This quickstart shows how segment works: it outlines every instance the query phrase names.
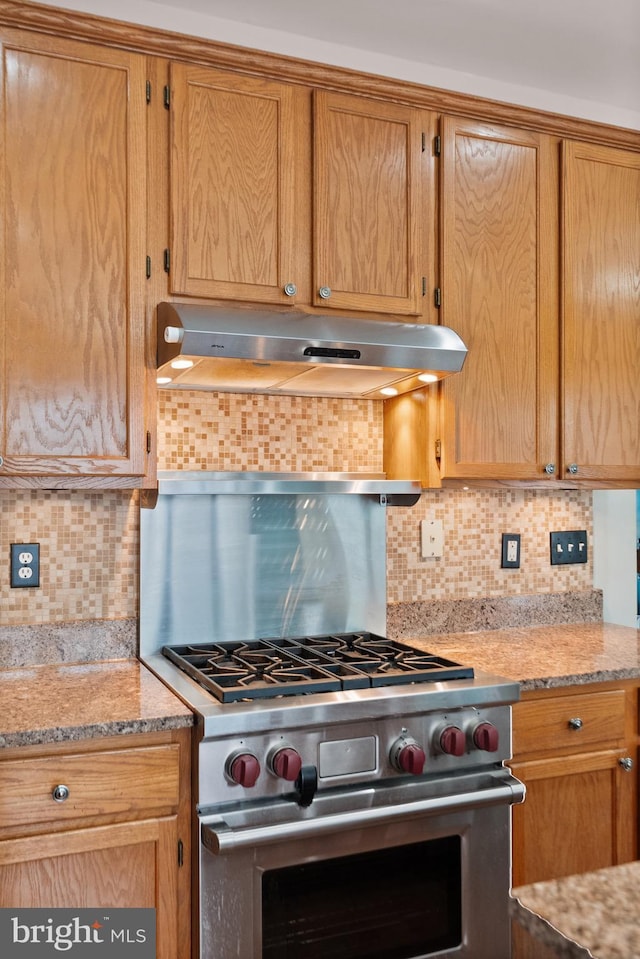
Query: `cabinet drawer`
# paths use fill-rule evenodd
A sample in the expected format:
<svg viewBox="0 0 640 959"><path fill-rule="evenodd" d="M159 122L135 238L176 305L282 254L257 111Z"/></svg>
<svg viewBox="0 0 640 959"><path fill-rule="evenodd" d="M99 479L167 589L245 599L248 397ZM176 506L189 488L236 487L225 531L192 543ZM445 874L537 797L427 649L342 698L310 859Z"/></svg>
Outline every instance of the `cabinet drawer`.
<svg viewBox="0 0 640 959"><path fill-rule="evenodd" d="M606 692L572 696L544 698L517 703L513 708L513 748L514 758L520 759L524 754L569 748L578 751L600 744L609 744L624 739L625 721L625 693L622 689Z"/></svg>
<svg viewBox="0 0 640 959"><path fill-rule="evenodd" d="M69 820L84 817L125 814L135 817L149 810L177 806L179 794L179 745L169 744L164 746L137 748L0 762L0 827L17 826L26 823ZM57 786L65 786L69 793L65 801L56 801L53 794Z"/></svg>

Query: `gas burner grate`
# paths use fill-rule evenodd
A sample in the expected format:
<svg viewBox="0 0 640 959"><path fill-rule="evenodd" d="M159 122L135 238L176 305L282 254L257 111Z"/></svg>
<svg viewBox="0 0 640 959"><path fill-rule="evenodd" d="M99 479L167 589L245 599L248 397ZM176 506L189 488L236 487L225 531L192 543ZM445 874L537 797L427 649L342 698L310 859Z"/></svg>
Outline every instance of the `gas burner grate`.
<svg viewBox="0 0 640 959"><path fill-rule="evenodd" d="M365 631L317 636L271 638L242 642L197 643L188 645L163 647L163 654L223 702L405 684L411 684L473 678L473 669L395 641Z"/></svg>

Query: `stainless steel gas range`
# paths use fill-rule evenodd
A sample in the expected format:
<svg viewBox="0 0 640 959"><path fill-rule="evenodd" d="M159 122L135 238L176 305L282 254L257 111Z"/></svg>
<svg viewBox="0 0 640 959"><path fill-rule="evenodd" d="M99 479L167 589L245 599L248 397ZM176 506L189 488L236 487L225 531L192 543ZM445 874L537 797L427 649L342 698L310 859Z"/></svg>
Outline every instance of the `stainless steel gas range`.
<svg viewBox="0 0 640 959"><path fill-rule="evenodd" d="M428 653L421 645L389 640L384 633L385 509L393 502L405 509L412 492L389 483L307 480L174 474L162 477L156 509L142 511L141 658L197 713L196 809L199 844L195 872L198 917L196 955L203 959L428 959L507 959L510 955L508 897L510 878L510 806L523 799L524 789L502 764L511 754L510 704L518 698L518 685Z"/></svg>

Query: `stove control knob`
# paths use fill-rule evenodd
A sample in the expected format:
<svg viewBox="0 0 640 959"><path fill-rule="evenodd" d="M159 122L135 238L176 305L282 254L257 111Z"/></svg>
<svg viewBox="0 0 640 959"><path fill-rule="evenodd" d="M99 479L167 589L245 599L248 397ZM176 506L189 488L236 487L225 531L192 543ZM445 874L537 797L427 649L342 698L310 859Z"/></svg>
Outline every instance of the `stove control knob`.
<svg viewBox="0 0 640 959"><path fill-rule="evenodd" d="M300 754L293 747L282 747L275 752L271 760L271 767L274 773L277 777L290 782L295 782L299 775L302 767L302 760Z"/></svg>
<svg viewBox="0 0 640 959"><path fill-rule="evenodd" d="M426 759L426 755L424 751L416 741L410 738L402 737L393 744L390 753L390 759L393 766L401 772L413 775L421 775L423 770Z"/></svg>
<svg viewBox="0 0 640 959"><path fill-rule="evenodd" d="M491 723L487 722L483 722L476 726L473 732L473 740L474 744L478 749L490 752L497 752L499 744L499 736L498 729Z"/></svg>
<svg viewBox="0 0 640 959"><path fill-rule="evenodd" d="M244 787L249 788L254 786L260 774L260 765L256 756L250 753L244 753L240 752L233 755L228 759L226 766L227 775L231 781Z"/></svg>
<svg viewBox="0 0 640 959"><path fill-rule="evenodd" d="M437 744L442 752L449 755L460 757L464 755L466 747L466 737L462 729L456 726L451 725L444 728L440 733Z"/></svg>

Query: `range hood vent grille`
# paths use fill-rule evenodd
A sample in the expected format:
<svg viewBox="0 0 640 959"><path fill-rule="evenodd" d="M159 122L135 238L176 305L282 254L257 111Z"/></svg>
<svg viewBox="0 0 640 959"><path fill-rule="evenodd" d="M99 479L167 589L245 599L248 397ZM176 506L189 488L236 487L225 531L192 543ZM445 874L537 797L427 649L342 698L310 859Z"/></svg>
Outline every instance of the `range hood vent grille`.
<svg viewBox="0 0 640 959"><path fill-rule="evenodd" d="M383 399L387 396L407 392L461 370L468 350L456 332L442 326L362 319L295 312L161 302L158 308L158 386L178 389Z"/></svg>

